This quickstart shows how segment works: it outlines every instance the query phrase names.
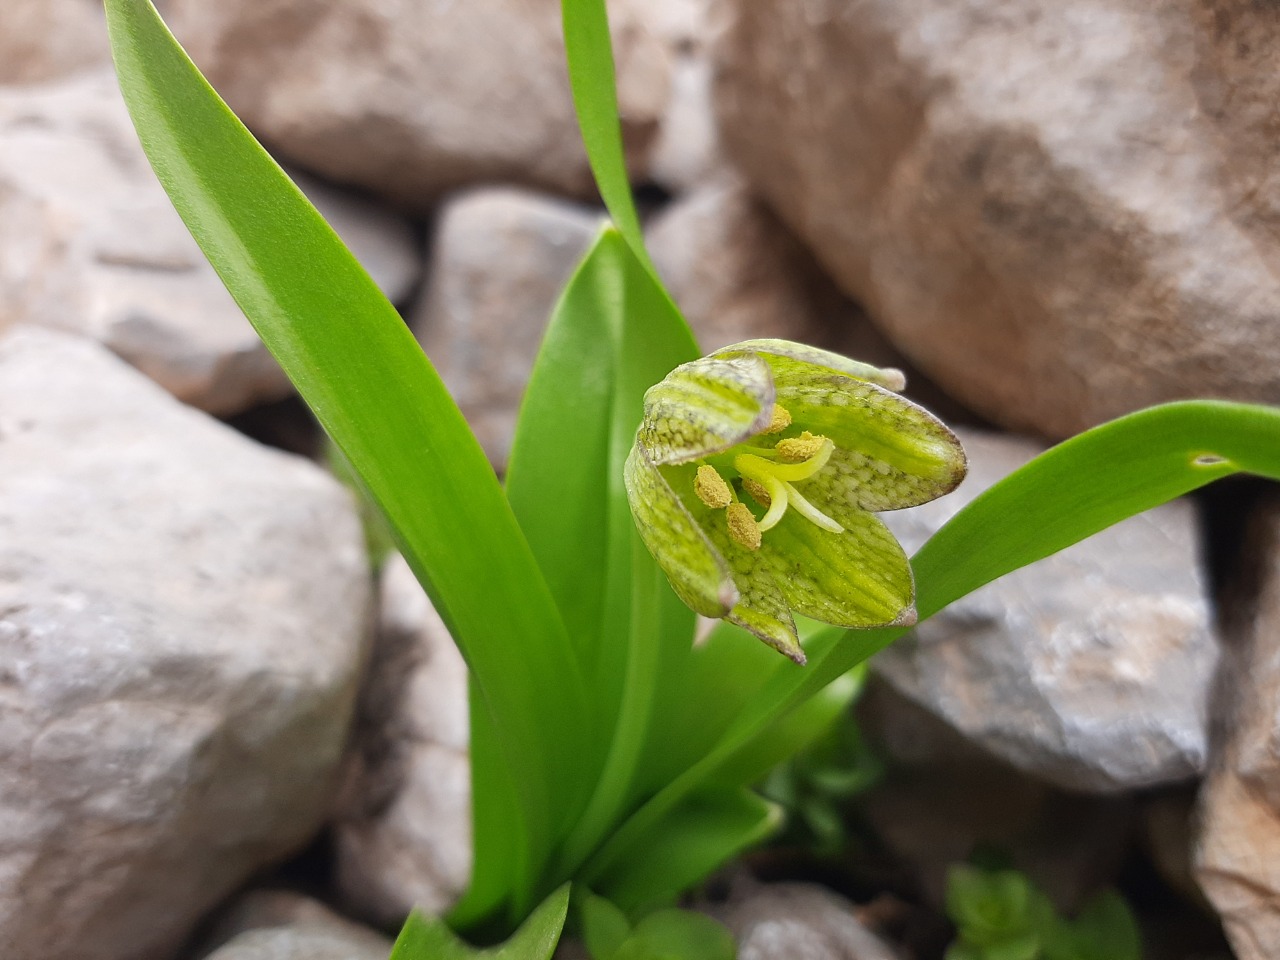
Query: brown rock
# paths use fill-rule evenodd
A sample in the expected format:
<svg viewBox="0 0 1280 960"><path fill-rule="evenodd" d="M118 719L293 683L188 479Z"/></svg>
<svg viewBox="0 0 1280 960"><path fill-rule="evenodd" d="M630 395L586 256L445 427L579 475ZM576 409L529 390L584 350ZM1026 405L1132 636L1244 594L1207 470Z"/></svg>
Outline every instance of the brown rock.
<svg viewBox="0 0 1280 960"><path fill-rule="evenodd" d="M0 84L31 83L53 79L109 62L110 56L101 0L5 0L0 6Z"/></svg>
<svg viewBox="0 0 1280 960"><path fill-rule="evenodd" d="M600 227L602 214L592 209L515 188L491 188L464 193L450 199L442 209L432 250L425 297L410 315L412 327L494 464L504 464L513 436L517 411L547 322L563 287Z"/></svg>
<svg viewBox="0 0 1280 960"><path fill-rule="evenodd" d="M1276 22L1269 9L1245 2L1149 3L1139 0L946 2L720 0L727 25L717 46L717 99L726 151L769 203L909 357L955 397L999 424L1060 437L1150 403L1199 394L1262 401L1280 399L1280 212L1280 174L1275 173Z"/></svg>
<svg viewBox="0 0 1280 960"><path fill-rule="evenodd" d="M1218 911L1239 960L1270 960L1280 952L1280 502L1273 498L1253 517L1250 550L1261 580L1255 596L1237 595L1225 602L1224 653L1215 692L1215 713L1222 726L1215 740L1210 771L1202 790L1196 869L1200 886Z"/></svg>
<svg viewBox="0 0 1280 960"><path fill-rule="evenodd" d="M516 182L581 196L591 193L591 179L578 134L565 70L558 0L498 0L494 2L379 3L374 0L244 0L212 4L202 0L167 0L164 9L176 34L211 81L246 123L290 160L340 182L359 185L418 209L426 209L447 191L484 182ZM643 25L642 2L611 3L625 141L641 167L667 100L668 53Z"/></svg>
<svg viewBox="0 0 1280 960"><path fill-rule="evenodd" d="M705 352L753 337L776 337L830 345L834 331L866 325L865 317L828 280L812 258L773 214L751 195L740 178L728 174L687 194L660 212L648 226L645 239L659 273L695 331ZM873 363L881 359L859 355L859 359Z"/></svg>

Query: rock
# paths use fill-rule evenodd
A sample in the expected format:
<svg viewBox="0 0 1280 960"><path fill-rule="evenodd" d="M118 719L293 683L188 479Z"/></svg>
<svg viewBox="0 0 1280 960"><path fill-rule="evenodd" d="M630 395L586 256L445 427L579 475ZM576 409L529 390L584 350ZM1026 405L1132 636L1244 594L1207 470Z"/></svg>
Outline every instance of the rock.
<svg viewBox="0 0 1280 960"><path fill-rule="evenodd" d="M1209 774L1201 790L1196 872L1200 886L1219 913L1238 960L1266 960L1275 956L1280 942L1280 501L1273 496L1251 519L1249 557L1257 582L1253 589L1243 586L1224 601L1224 654L1215 688L1215 715L1219 723Z"/></svg>
<svg viewBox="0 0 1280 960"><path fill-rule="evenodd" d="M0 84L32 83L49 80L110 62L110 55L101 0L5 0L0 7Z"/></svg>
<svg viewBox="0 0 1280 960"><path fill-rule="evenodd" d="M544 329L562 289L598 231L603 218L594 210L514 188L490 188L454 196L442 207L429 267L425 298L411 314L411 325L494 464L504 464L514 432L516 414Z"/></svg>
<svg viewBox="0 0 1280 960"><path fill-rule="evenodd" d="M20 329L0 339L0 877L0 938L7 960L167 960L205 912L256 871L300 849L325 820L365 658L369 587L363 537L349 493L310 462L260 447L179 403L95 344L54 332Z"/></svg>
<svg viewBox="0 0 1280 960"><path fill-rule="evenodd" d="M0 90L0 331L16 322L65 328L99 340L184 401L224 416L292 393L292 388L205 260L148 167L111 73L95 72L59 84ZM418 256L408 223L322 186L315 197L391 296L404 296L416 281Z"/></svg>
<svg viewBox="0 0 1280 960"><path fill-rule="evenodd" d="M449 909L469 883L471 864L471 808L466 667L452 639L404 560L395 555L383 570L381 620L368 681L365 685L340 813L335 828L338 885L352 910L382 925L398 925L414 905L431 914Z"/></svg>
<svg viewBox="0 0 1280 960"><path fill-rule="evenodd" d="M896 960L894 950L860 924L853 911L853 904L821 886L802 883L777 883L773 884L752 884L735 891L729 903L711 912L730 928L738 942L738 960L869 960Z"/></svg>
<svg viewBox="0 0 1280 960"><path fill-rule="evenodd" d="M997 851L1047 893L1059 910L1073 915L1091 894L1115 881L1130 851L1136 810L1129 797L1093 797L1059 790L1020 771L967 740L953 728L896 691L881 678L873 677L857 705L857 719L876 755L886 760L886 776L859 800L858 809L882 845L910 870L913 889L936 910L944 910L948 869L985 851Z"/></svg>
<svg viewBox="0 0 1280 960"><path fill-rule="evenodd" d="M829 345L835 330L866 324L859 310L836 290L810 256L768 210L750 195L739 178L729 175L697 189L667 207L651 221L645 237L657 270L697 334L702 348L707 351L754 337L777 337Z"/></svg>
<svg viewBox="0 0 1280 960"><path fill-rule="evenodd" d="M1240 0L1180 4L1109 0L1070 4L1005 0L881 2L720 0L725 25L715 46L717 108L727 155L830 272L919 367L966 405L1006 426L1059 438L1149 403L1202 395L1275 402L1280 396L1280 190L1273 109L1280 87L1272 56L1280 31L1271 10Z"/></svg>
<svg viewBox="0 0 1280 960"><path fill-rule="evenodd" d="M247 124L291 161L337 181L361 186L423 211L448 192L480 183L510 182L586 197L593 190L574 115L564 63L559 4L556 0L496 0L484 3L384 3L373 0L333 3L322 0L250 0L213 4L200 0L167 0L164 9L173 29L205 74ZM668 98L668 53L644 25L645 0L610 3L625 142L640 169Z"/></svg>
<svg viewBox="0 0 1280 960"><path fill-rule="evenodd" d="M346 920L319 903L301 895L281 890L257 890L241 898L221 921L215 938L218 942L217 949L199 954L209 960L386 960L392 948L392 941L370 929Z"/></svg>
<svg viewBox="0 0 1280 960"><path fill-rule="evenodd" d="M937 614L874 659L873 668L901 692L939 716L971 740L1020 769L1071 791L1111 793L1191 779L1203 769L1206 753L1206 698L1217 654L1203 574L1199 571L1196 517L1190 502L1174 502L1130 519L1053 556L983 587ZM966 503L1038 452L1035 443L964 429L959 433L970 458L970 474L957 493L919 508L885 514L883 518L911 553Z"/></svg>
<svg viewBox="0 0 1280 960"><path fill-rule="evenodd" d="M726 165L721 149L712 100L712 70L708 45L710 0L651 0L644 13L648 26L670 52L670 92L648 159L648 175L653 182L672 192L683 193L713 179Z"/></svg>

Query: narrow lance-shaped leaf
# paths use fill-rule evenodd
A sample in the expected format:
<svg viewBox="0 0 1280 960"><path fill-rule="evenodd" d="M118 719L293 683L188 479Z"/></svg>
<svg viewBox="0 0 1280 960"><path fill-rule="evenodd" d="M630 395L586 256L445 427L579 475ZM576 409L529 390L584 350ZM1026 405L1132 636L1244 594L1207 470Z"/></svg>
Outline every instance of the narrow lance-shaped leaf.
<svg viewBox="0 0 1280 960"><path fill-rule="evenodd" d="M570 902L570 886L566 884L547 898L506 942L495 947L485 948L472 947L456 937L442 919L426 917L416 910L405 923L388 960L551 960L561 935Z"/></svg>
<svg viewBox="0 0 1280 960"><path fill-rule="evenodd" d="M483 453L436 374L397 314L313 208L214 93L166 29L149 0L106 0L109 30L123 92L148 157L186 224L236 300L389 519L407 558L445 619L476 677L521 798L530 846L525 883L531 885L562 821L582 805L588 785L577 775L593 734L583 729L587 698L579 666L542 577Z"/></svg>

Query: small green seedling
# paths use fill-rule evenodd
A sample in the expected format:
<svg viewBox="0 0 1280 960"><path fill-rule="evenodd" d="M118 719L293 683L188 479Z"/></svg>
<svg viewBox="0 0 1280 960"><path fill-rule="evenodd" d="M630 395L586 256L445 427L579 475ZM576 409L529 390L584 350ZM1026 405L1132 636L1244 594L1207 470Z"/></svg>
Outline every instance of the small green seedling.
<svg viewBox="0 0 1280 960"><path fill-rule="evenodd" d="M1021 873L1014 870L988 871L964 865L953 867L948 876L947 911L958 930L957 939L948 950L945 960L1141 960L1140 935L1132 914L1121 897L1113 891L1103 891L1088 902L1074 921L1058 916L1048 898Z"/></svg>

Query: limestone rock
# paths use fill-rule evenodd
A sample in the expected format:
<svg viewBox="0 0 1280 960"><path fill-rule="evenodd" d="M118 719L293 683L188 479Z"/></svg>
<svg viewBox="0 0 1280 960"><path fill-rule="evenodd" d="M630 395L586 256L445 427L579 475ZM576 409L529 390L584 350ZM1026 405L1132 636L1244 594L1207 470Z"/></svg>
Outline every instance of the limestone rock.
<svg viewBox="0 0 1280 960"><path fill-rule="evenodd" d="M581 196L589 195L591 180L573 112L561 40L560 5L556 0L492 0L486 3L355 0L243 0L213 4L200 0L167 0L163 11L200 68L247 124L291 161L338 181L362 186L420 210L453 189L487 182L513 182ZM668 53L644 24L645 2L610 3L624 137L641 167L668 98Z"/></svg>
<svg viewBox="0 0 1280 960"><path fill-rule="evenodd" d="M892 949L860 924L853 911L853 904L817 885L800 883L777 883L773 884L753 884L736 891L727 905L711 912L731 929L738 942L738 960L776 960L784 957L788 960L896 960Z"/></svg>
<svg viewBox="0 0 1280 960"><path fill-rule="evenodd" d="M356 912L381 924L397 925L415 905L431 914L446 911L468 885L471 865L471 808L466 667L448 632L404 560L395 555L383 570L381 619L369 677L364 689L341 811L335 828L338 884L345 899Z"/></svg>
<svg viewBox="0 0 1280 960"><path fill-rule="evenodd" d="M49 80L109 62L110 55L101 0L5 0L0 6L0 84L31 83Z"/></svg>
<svg viewBox="0 0 1280 960"><path fill-rule="evenodd" d="M1223 725L1215 740L1211 769L1202 790L1196 870L1200 885L1217 910L1239 960L1270 960L1280 948L1280 502L1273 497L1252 519L1252 551L1260 585L1254 597L1234 597L1224 607L1226 622L1222 669L1215 688L1215 711Z"/></svg>
<svg viewBox="0 0 1280 960"><path fill-rule="evenodd" d="M411 325L493 462L503 464L510 447L517 411L542 335L559 294L598 231L602 216L594 210L515 188L488 188L452 197L441 210L428 273L426 296L411 314Z"/></svg>
<svg viewBox="0 0 1280 960"><path fill-rule="evenodd" d="M783 219L916 364L960 401L1002 425L1059 438L1155 401L1205 395L1273 402L1280 398L1280 178L1273 108L1280 86L1273 59L1280 29L1271 9L1241 0L1186 3L1102 0L1065 4L1044 0L911 0L897 4L869 0L719 0L724 25L716 49L718 113L726 152Z"/></svg>
<svg viewBox="0 0 1280 960"><path fill-rule="evenodd" d="M859 800L859 811L884 847L909 868L922 898L936 910L944 910L948 869L984 850L997 850L1043 889L1060 910L1073 915L1091 894L1115 881L1130 851L1136 808L1128 797L1095 797L1059 790L1017 769L974 744L942 720L894 690L885 680L873 676L857 705L857 719L877 755L886 761L886 776Z"/></svg>
<svg viewBox="0 0 1280 960"><path fill-rule="evenodd" d="M287 395L293 390L190 237L149 168L111 73L97 71L59 83L36 87L0 88L0 331L16 322L65 328L98 339L182 400L222 416ZM418 256L408 223L312 182L317 200L390 296L405 296L416 281Z"/></svg>
<svg viewBox="0 0 1280 960"><path fill-rule="evenodd" d="M54 332L20 329L0 339L0 831L0 937L6 960L167 960L205 912L255 871L300 849L325 819L365 657L369 588L362 534L349 493L312 463L258 446L179 403L95 344Z"/></svg>
<svg viewBox="0 0 1280 960"><path fill-rule="evenodd" d="M981 588L925 622L873 660L874 669L900 691L944 719L971 740L1019 768L1072 791L1109 793L1190 779L1202 770L1206 754L1206 699L1217 654L1203 574L1199 571L1195 515L1190 503L1176 501L1123 522L1060 553ZM959 433L970 458L970 474L956 494L917 508L882 515L911 553L963 505L1039 451L1034 443L965 429Z"/></svg>
<svg viewBox="0 0 1280 960"><path fill-rule="evenodd" d="M658 271L697 334L701 347L707 351L754 337L778 337L813 343L831 341L831 331L866 324L859 311L828 281L809 254L761 203L753 198L738 177L728 175L686 194L657 215L646 230L646 241Z"/></svg>
<svg viewBox="0 0 1280 960"><path fill-rule="evenodd" d="M221 941L213 951L201 954L208 960L386 960L392 948L392 941L374 931L342 918L319 903L301 895L281 890L257 890L241 898L220 922L217 940Z"/></svg>

